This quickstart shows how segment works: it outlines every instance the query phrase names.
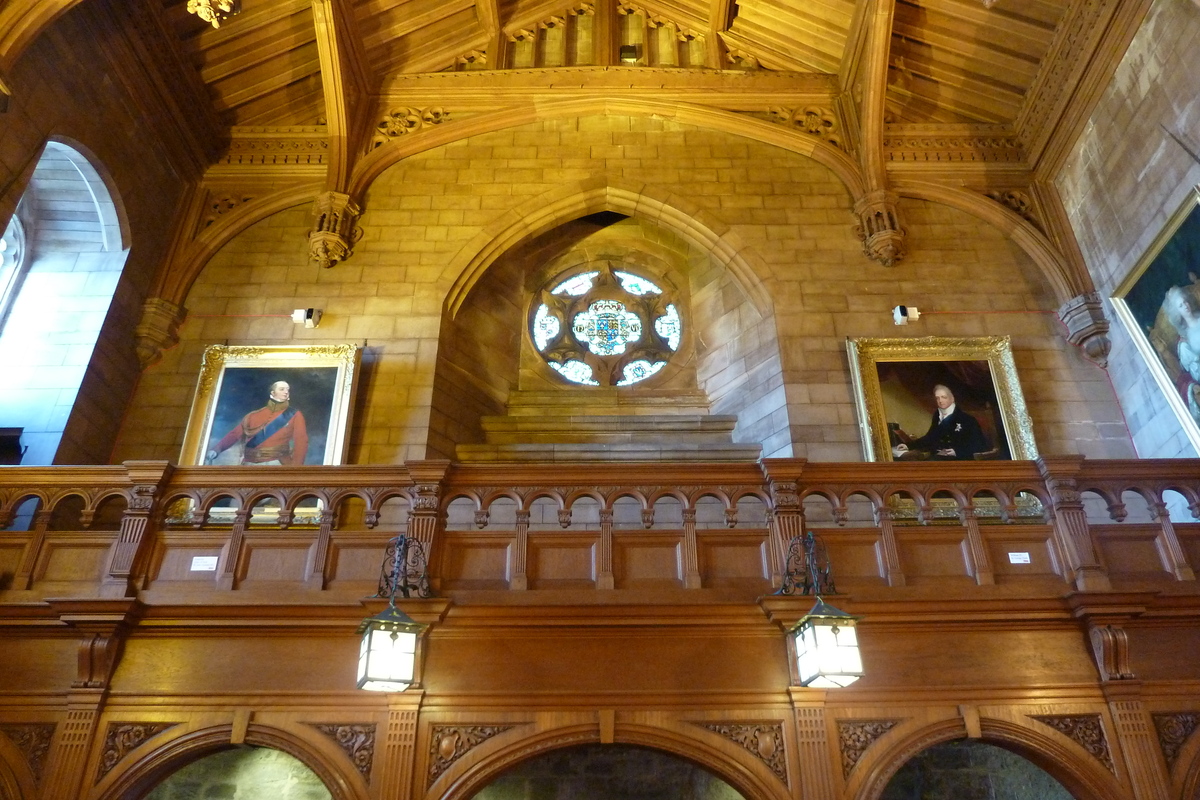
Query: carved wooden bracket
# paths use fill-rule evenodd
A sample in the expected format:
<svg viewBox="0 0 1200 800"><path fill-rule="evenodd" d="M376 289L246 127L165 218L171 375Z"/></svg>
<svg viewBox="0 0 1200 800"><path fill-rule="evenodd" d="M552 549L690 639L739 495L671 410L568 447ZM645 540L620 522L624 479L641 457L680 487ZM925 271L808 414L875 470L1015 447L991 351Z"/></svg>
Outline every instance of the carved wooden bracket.
<svg viewBox="0 0 1200 800"><path fill-rule="evenodd" d="M1094 656L1103 681L1130 680L1135 678L1129 663L1129 647L1127 633L1123 628L1111 625L1095 625L1090 627L1089 634Z"/></svg>
<svg viewBox="0 0 1200 800"><path fill-rule="evenodd" d="M905 235L899 221L896 195L885 190L878 190L866 193L856 201L854 210L860 221L856 231L862 241L865 255L887 267L891 267L905 256Z"/></svg>
<svg viewBox="0 0 1200 800"><path fill-rule="evenodd" d="M1076 296L1062 305L1058 311L1058 315L1067 328L1068 333L1067 337L1068 341L1080 347L1086 357L1102 368L1107 368L1107 358L1112 346L1109 336L1109 323L1104 315L1103 302L1097 292L1091 292Z"/></svg>
<svg viewBox="0 0 1200 800"><path fill-rule="evenodd" d="M62 621L79 632L77 656L77 677L71 687L78 689L106 689L119 660L125 638L130 627L135 624L142 611L142 604L132 599L109 600L99 599L49 599L48 602Z"/></svg>
<svg viewBox="0 0 1200 800"><path fill-rule="evenodd" d="M134 330L137 355L140 365L144 369L160 361L164 350L171 348L178 343L178 328L186 316L186 308L161 298L150 298L145 301L141 320Z"/></svg>
<svg viewBox="0 0 1200 800"><path fill-rule="evenodd" d="M353 247L361 237L363 231L355 226L362 209L348 194L330 191L319 194L314 203L313 210L314 223L308 237L310 257L324 268L329 268L349 258L353 252Z"/></svg>

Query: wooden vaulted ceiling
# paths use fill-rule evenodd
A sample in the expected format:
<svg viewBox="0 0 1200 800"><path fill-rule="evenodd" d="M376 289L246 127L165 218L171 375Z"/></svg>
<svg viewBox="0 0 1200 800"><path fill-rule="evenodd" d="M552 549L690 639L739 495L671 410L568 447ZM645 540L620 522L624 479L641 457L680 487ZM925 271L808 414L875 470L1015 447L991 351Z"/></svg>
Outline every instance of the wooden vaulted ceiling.
<svg viewBox="0 0 1200 800"><path fill-rule="evenodd" d="M889 123L1014 123L1055 38L1069 0L998 0L990 9L980 0L896 0L886 100ZM186 12L186 0L161 0L185 58L195 66L226 124L248 126L316 125L326 113L311 0L243 0L243 12L215 29ZM861 0L629 0L630 4L693 30L719 36L725 49L749 55L765 70L844 74L862 24ZM580 6L580 0L481 0L488 8L478 9L476 0L352 0L356 29L367 65L379 82L393 75L442 71L453 67L455 59L473 50L486 51L492 38L483 21L494 12L503 35Z"/></svg>

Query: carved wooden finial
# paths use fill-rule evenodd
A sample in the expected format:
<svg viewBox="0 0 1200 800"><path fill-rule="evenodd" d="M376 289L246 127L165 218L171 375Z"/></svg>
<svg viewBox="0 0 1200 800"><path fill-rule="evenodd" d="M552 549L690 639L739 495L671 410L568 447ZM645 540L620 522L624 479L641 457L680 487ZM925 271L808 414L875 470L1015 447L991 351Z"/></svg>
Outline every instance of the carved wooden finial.
<svg viewBox="0 0 1200 800"><path fill-rule="evenodd" d="M881 189L867 193L856 201L854 210L859 219L858 234L862 241L865 255L890 268L905 255L905 234L900 225L896 197L893 193Z"/></svg>
<svg viewBox="0 0 1200 800"><path fill-rule="evenodd" d="M356 225L361 209L348 194L328 191L317 196L313 209L314 225L308 236L310 257L324 268L329 268L349 258L353 252L353 247L363 233Z"/></svg>

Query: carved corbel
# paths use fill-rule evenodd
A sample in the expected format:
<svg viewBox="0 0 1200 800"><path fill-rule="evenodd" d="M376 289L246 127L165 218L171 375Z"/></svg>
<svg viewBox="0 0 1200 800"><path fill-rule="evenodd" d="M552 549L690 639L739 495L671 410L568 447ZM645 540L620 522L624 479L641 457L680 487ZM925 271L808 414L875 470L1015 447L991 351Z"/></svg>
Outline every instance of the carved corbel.
<svg viewBox="0 0 1200 800"><path fill-rule="evenodd" d="M1127 633L1122 627L1111 625L1091 625L1089 632L1089 636L1094 656L1102 681L1131 680L1136 677L1129 664L1129 646Z"/></svg>
<svg viewBox="0 0 1200 800"><path fill-rule="evenodd" d="M1069 342L1080 347L1086 357L1102 368L1107 368L1107 357L1111 349L1112 344L1108 335L1109 323L1104 314L1102 300L1096 291L1076 296L1062 305L1058 310L1058 315L1067 328Z"/></svg>
<svg viewBox="0 0 1200 800"><path fill-rule="evenodd" d="M136 345L136 351L140 366L145 369L161 360L163 351L176 345L179 341L178 330L186 316L186 309L168 300L161 298L151 298L144 301L142 318L134 330Z"/></svg>
<svg viewBox="0 0 1200 800"><path fill-rule="evenodd" d="M124 642L130 627L136 624L143 608L137 600L65 599L48 601L61 620L79 633L77 656L77 676L72 685L73 689L106 689L119 661Z"/></svg>
<svg viewBox="0 0 1200 800"><path fill-rule="evenodd" d="M353 248L363 233L356 225L361 210L358 204L347 194L331 191L327 191L317 196L313 208L313 228L308 235L310 258L326 269L349 258L353 253Z"/></svg>
<svg viewBox="0 0 1200 800"><path fill-rule="evenodd" d="M859 221L856 231L862 241L864 252L868 257L879 262L887 267L891 267L905 256L905 233L900 225L896 195L888 191L882 189L869 192L858 199L854 209Z"/></svg>

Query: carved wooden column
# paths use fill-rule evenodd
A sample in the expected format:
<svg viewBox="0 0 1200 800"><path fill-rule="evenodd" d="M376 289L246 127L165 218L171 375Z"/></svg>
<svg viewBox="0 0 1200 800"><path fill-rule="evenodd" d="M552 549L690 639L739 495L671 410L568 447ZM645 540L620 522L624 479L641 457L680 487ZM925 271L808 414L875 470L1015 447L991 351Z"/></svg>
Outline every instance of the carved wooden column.
<svg viewBox="0 0 1200 800"><path fill-rule="evenodd" d="M682 509L682 518L684 535L683 548L683 580L685 589L701 589L702 583L698 565L698 547L696 531L696 512L695 507Z"/></svg>
<svg viewBox="0 0 1200 800"><path fill-rule="evenodd" d="M995 584L994 571L981 532L976 511L973 505L968 504L959 508L960 519L966 529L966 539L968 552L971 562L971 568L978 585Z"/></svg>
<svg viewBox="0 0 1200 800"><path fill-rule="evenodd" d="M173 465L165 461L130 461L123 463L134 485L130 492L126 509L122 516L120 532L109 554L100 592L102 597L132 597L137 594L140 577L134 570L141 565L154 533L149 527L156 504L156 495L173 471Z"/></svg>
<svg viewBox="0 0 1200 800"><path fill-rule="evenodd" d="M235 512L231 528L230 537L221 555L216 580L218 589L231 590L236 588L237 580L244 540L244 535L250 516L250 509L242 505Z"/></svg>
<svg viewBox="0 0 1200 800"><path fill-rule="evenodd" d="M306 580L306 584L310 589L322 590L326 587L328 579L329 561L329 551L333 527L336 521L336 511L331 508L322 508L320 514L318 536L311 549L308 574Z"/></svg>
<svg viewBox="0 0 1200 800"><path fill-rule="evenodd" d="M1170 779L1151 718L1141 698L1142 688L1141 682L1136 680L1126 680L1118 682L1107 682L1102 687L1109 707L1118 740L1136 800L1157 800L1170 797Z"/></svg>
<svg viewBox="0 0 1200 800"><path fill-rule="evenodd" d="M597 589L606 590L611 590L615 588L613 569L613 512L612 507L601 509L599 513L601 525L596 582Z"/></svg>
<svg viewBox="0 0 1200 800"><path fill-rule="evenodd" d="M620 34L616 0L595 0L595 27L594 31L595 63L599 66L607 66L619 63L618 50L620 39Z"/></svg>
<svg viewBox="0 0 1200 800"><path fill-rule="evenodd" d="M509 584L510 589L523 591L528 589L527 566L528 533L530 521L530 512L524 509L516 511L516 531L514 544L510 556L509 568L510 576Z"/></svg>
<svg viewBox="0 0 1200 800"><path fill-rule="evenodd" d="M1185 581L1195 581L1195 574L1179 541L1165 503L1159 500L1150 503L1150 509L1153 519L1159 523L1161 529L1156 541L1159 551L1177 580Z"/></svg>
<svg viewBox="0 0 1200 800"><path fill-rule="evenodd" d="M886 266L891 267L905 255L905 239L897 208L897 197L889 191L883 143L889 56L895 7L895 0L869 0L866 41L861 69L861 130L860 155L866 192L855 201L855 212L859 220L859 232L866 255Z"/></svg>
<svg viewBox="0 0 1200 800"><path fill-rule="evenodd" d="M797 740L796 763L800 778L800 796L806 800L832 800L838 796L833 769L833 759L828 733L825 692L792 686L789 691L796 718Z"/></svg>
<svg viewBox="0 0 1200 800"><path fill-rule="evenodd" d="M389 693L388 698L388 712L381 763L376 769L382 777L379 796L380 800L406 800L422 796L422 787L416 786L415 768L417 731L419 713L424 691L411 688L401 693Z"/></svg>
<svg viewBox="0 0 1200 800"><path fill-rule="evenodd" d="M59 726L52 744L41 794L46 800L81 797L88 754L97 731L97 723L107 696L110 681L119 661L123 644L128 631L141 614L141 604L133 600L48 600L61 620L80 634L78 649L77 676L67 694L67 713L65 722Z"/></svg>
<svg viewBox="0 0 1200 800"><path fill-rule="evenodd" d="M803 535L805 523L802 506L799 497L797 481L785 480L778 481L772 480L770 484L773 504L773 510L771 522L771 539L769 546L772 587L781 587L787 567L787 555L789 544L795 537Z"/></svg>
<svg viewBox="0 0 1200 800"><path fill-rule="evenodd" d="M23 553L21 561L14 575L12 585L15 589L24 590L32 588L36 567L45 543L46 535L51 518L51 510L44 508L39 508L33 515L33 522L32 535Z"/></svg>
<svg viewBox="0 0 1200 800"><path fill-rule="evenodd" d="M1038 460L1038 465L1052 500L1054 529L1056 538L1065 556L1077 589L1081 591L1106 591L1111 589L1111 583L1107 574L1099 562L1075 479L1081 469L1083 456L1063 456L1059 457L1043 457Z"/></svg>
<svg viewBox="0 0 1200 800"><path fill-rule="evenodd" d="M880 544L882 551L885 575L888 585L894 587L906 585L906 578L900 561L894 528L894 513L892 509L881 503L873 507L876 524L880 529Z"/></svg>

